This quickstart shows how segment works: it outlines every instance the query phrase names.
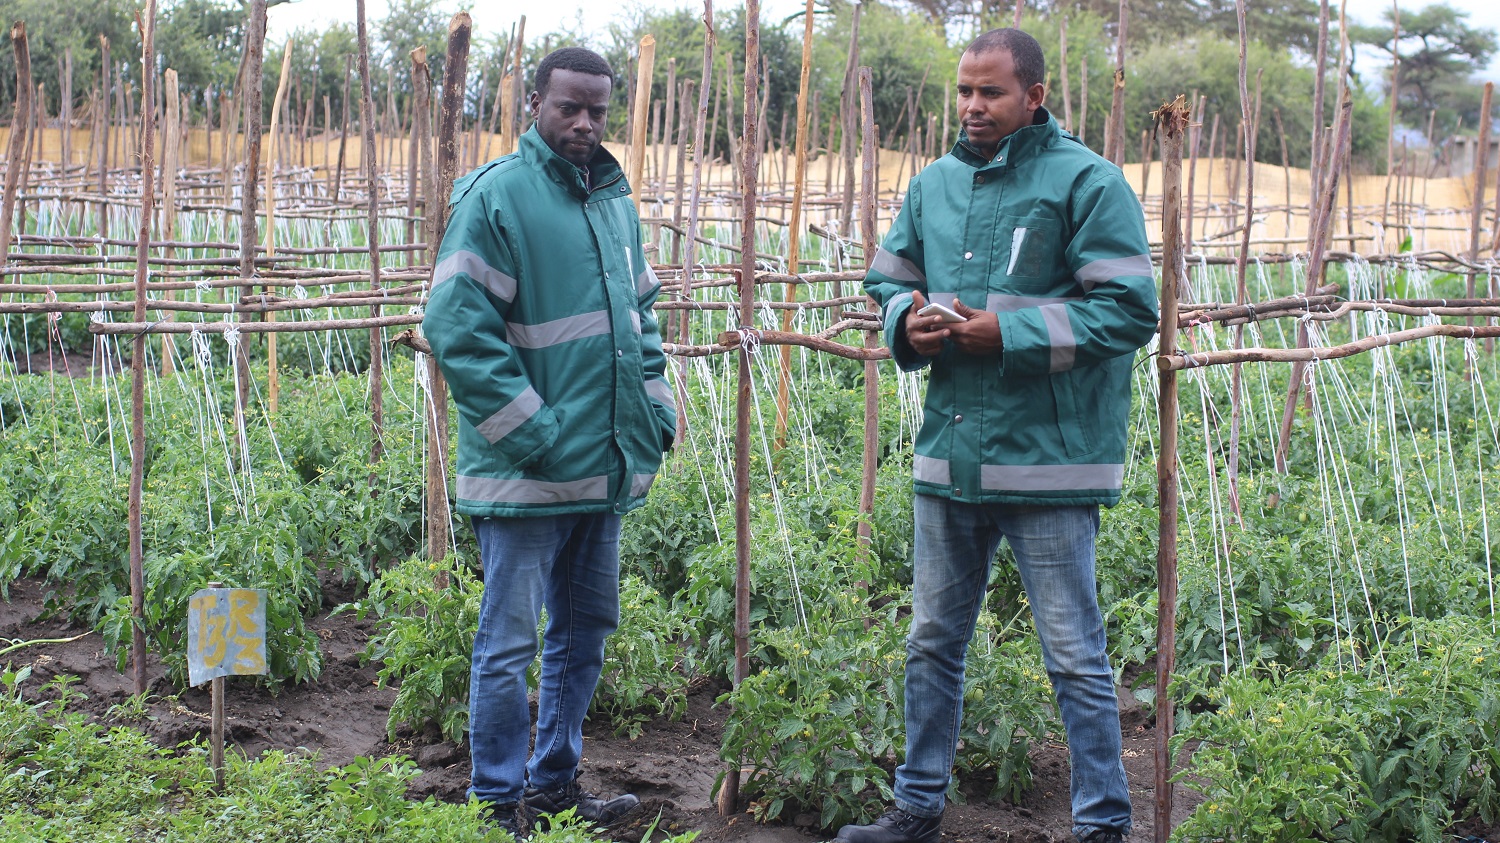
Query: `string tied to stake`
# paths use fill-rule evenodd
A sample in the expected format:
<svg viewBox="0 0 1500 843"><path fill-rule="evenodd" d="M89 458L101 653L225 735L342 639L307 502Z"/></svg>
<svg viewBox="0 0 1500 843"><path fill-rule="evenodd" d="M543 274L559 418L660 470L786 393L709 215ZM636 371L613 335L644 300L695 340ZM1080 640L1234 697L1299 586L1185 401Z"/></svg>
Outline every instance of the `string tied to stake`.
<svg viewBox="0 0 1500 843"><path fill-rule="evenodd" d="M740 346L747 354L752 355L757 354L762 343L762 338L760 332L751 326L742 325L737 329L740 335Z"/></svg>

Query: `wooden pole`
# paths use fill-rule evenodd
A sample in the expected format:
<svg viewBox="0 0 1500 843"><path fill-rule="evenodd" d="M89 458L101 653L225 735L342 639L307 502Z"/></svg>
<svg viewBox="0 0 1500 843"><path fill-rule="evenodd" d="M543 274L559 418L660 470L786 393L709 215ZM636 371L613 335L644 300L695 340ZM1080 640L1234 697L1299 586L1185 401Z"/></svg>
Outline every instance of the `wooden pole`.
<svg viewBox="0 0 1500 843"><path fill-rule="evenodd" d="M1327 44L1330 15L1329 0L1320 0L1316 49L1314 67L1313 118L1311 122L1310 185L1311 197L1321 196L1321 182L1323 177L1322 138L1324 119L1325 80L1327 61ZM1311 234L1317 223L1316 219L1309 219L1309 242L1311 242Z"/></svg>
<svg viewBox="0 0 1500 843"><path fill-rule="evenodd" d="M639 55L631 140L628 159L629 163L628 180L633 187L632 198L638 213L640 206L642 191L642 176L647 153L646 142L651 94L651 86L656 42L653 35L647 34L639 41Z"/></svg>
<svg viewBox="0 0 1500 843"><path fill-rule="evenodd" d="M266 0L252 0L245 55L242 103L245 115L244 179L240 207L240 265L241 295L248 296L253 293L252 279L257 275L254 261L257 244L256 211L259 192L259 166L261 158L262 70L266 14ZM237 376L235 410L235 419L242 470L248 471L249 448L246 421L251 378L246 341L241 340L234 345ZM245 314L241 314L240 322L250 321Z"/></svg>
<svg viewBox="0 0 1500 843"><path fill-rule="evenodd" d="M438 244L434 242L432 220L424 211L431 203L423 202L423 198L432 188L426 156L430 134L427 123L430 106L431 80L426 47L419 46L408 53L411 62L412 116L409 135L407 168L408 178L406 237L408 244L418 242L416 227L419 206L422 210L422 239L428 246L426 263L432 266ZM416 252L408 252L408 267L422 262Z"/></svg>
<svg viewBox="0 0 1500 843"><path fill-rule="evenodd" d="M147 692L145 668L143 541L142 504L145 458L144 395L146 336L139 333L133 340L131 371L131 472L128 495L130 587L131 597L132 641L131 670L134 694L139 697ZM143 16L139 18L142 42L143 69L142 82L143 103L139 153L141 164L141 204L138 230L134 317L136 321L145 321L146 309L149 247L155 197L155 110L152 106L155 71L154 29L156 10L156 0L148 0Z"/></svg>
<svg viewBox="0 0 1500 843"><path fill-rule="evenodd" d="M857 135L855 122L858 118L856 96L860 17L865 4L861 3L853 6L850 42L846 58L846 64L841 106L843 121L841 140L841 154L844 165L844 178L840 222L840 236L849 237L853 234L852 216L854 207L855 148L854 140ZM835 297L843 292L836 286Z"/></svg>
<svg viewBox="0 0 1500 843"><path fill-rule="evenodd" d="M1184 197L1183 210L1185 218L1183 230L1185 253L1193 252L1194 227L1195 183L1199 147L1202 136L1202 117L1206 104L1206 96L1197 96L1196 101L1196 110L1190 113L1190 146L1186 193ZM1186 289L1186 278L1183 278L1183 289ZM1196 119L1191 118L1196 114Z"/></svg>
<svg viewBox="0 0 1500 843"><path fill-rule="evenodd" d="M70 168L73 163L72 133L73 125L73 63L71 47L64 49L62 82L60 95L61 147L61 156L64 168Z"/></svg>
<svg viewBox="0 0 1500 843"><path fill-rule="evenodd" d="M7 151L7 163L4 183L3 206L0 210L0 269L8 264L16 201L23 169L21 162L26 153L32 112L31 98L33 93L28 40L25 23L18 20L13 24L10 33L16 64L16 94Z"/></svg>
<svg viewBox="0 0 1500 843"><path fill-rule="evenodd" d="M1245 188L1244 199L1245 220L1236 268L1236 304L1248 303L1247 280L1247 264L1254 219L1254 162L1257 146L1260 75L1257 76L1256 99L1252 105L1248 90L1246 0L1237 0L1236 7L1239 48L1239 60L1237 80L1241 108L1242 148L1244 159ZM1243 374L1241 365L1232 367L1230 392L1231 404L1230 444L1226 467L1229 507L1236 524L1243 524L1238 485L1240 456L1240 440L1243 411ZM1233 345L1237 349L1244 347L1243 326L1231 327Z"/></svg>
<svg viewBox="0 0 1500 843"><path fill-rule="evenodd" d="M1399 3L1392 1L1393 28L1391 80L1389 95L1387 148L1386 152L1387 174L1382 212L1382 240L1379 251L1384 251L1388 248L1385 239L1389 231L1389 217L1391 193L1394 173L1395 130L1399 95L1400 66L1399 40L1401 35ZM1400 243L1401 238L1397 236L1396 243Z"/></svg>
<svg viewBox="0 0 1500 843"><path fill-rule="evenodd" d="M686 304L692 301L693 279L696 263L703 163L706 159L711 160L710 150L705 146L705 127L707 122L716 35L714 30L712 0L704 0L704 15L705 39L702 68L703 83L700 87L695 122L693 153L693 172L690 191L685 254L682 270L683 286L680 299ZM677 415L677 441L685 441L686 415L685 366L680 357L677 384L677 406L681 408ZM691 344L690 310L685 308L681 315L678 336L683 344Z"/></svg>
<svg viewBox="0 0 1500 843"><path fill-rule="evenodd" d="M1480 233L1485 207L1485 193L1487 176L1489 143L1492 127L1491 113L1494 89L1494 82L1486 82L1483 90L1475 170L1474 193L1471 209L1470 232L1470 244L1467 256L1471 265L1477 263L1480 247ZM1466 298L1475 298L1477 270L1471 268L1466 273ZM1468 318L1465 325L1473 325L1473 318ZM1497 186L1497 198L1500 198L1500 186ZM1500 229L1500 217L1497 217L1497 229ZM1466 376L1470 373L1466 361Z"/></svg>
<svg viewBox="0 0 1500 843"><path fill-rule="evenodd" d="M804 12L804 26L798 98L795 146L795 171L792 188L793 194L788 231L788 243L787 272L793 276L800 272L800 241L806 170L809 113L808 108L813 37L813 0L806 0ZM780 364L777 395L777 412L775 426L776 449L784 448L788 422L789 387L792 348L784 345L780 350ZM792 331L796 311L783 310L781 325L783 331ZM783 301L794 302L798 297L798 284L788 284L784 286Z"/></svg>
<svg viewBox="0 0 1500 843"><path fill-rule="evenodd" d="M1327 159L1333 165L1328 171L1322 195L1318 197L1314 215L1318 223L1311 236L1313 244L1310 256L1305 294L1310 295L1321 285L1325 272L1323 257L1331 228L1332 207L1336 197L1339 173L1337 152L1349 138L1352 103L1350 99L1341 95L1341 103L1334 144L1329 148L1334 151ZM1286 473L1286 462L1292 423L1306 365L1299 362L1293 365L1289 381L1287 398L1284 407L1275 459L1275 468L1280 473ZM1308 336L1306 323L1298 322L1297 348L1307 348Z"/></svg>
<svg viewBox="0 0 1500 843"><path fill-rule="evenodd" d="M437 149L438 179L428 209L428 217L432 219L429 254L434 256L446 230L448 204L442 199L451 192L458 168L457 137L464 104L464 94L473 21L467 12L459 12L450 21L442 94L442 102ZM429 432L426 462L429 558L436 563L445 558L450 540L450 512L446 468L449 422L446 383L434 357L428 354L426 361L429 384L429 405L427 409Z"/></svg>
<svg viewBox="0 0 1500 843"><path fill-rule="evenodd" d="M379 249L379 200L374 111L369 60L369 43L366 20L365 0L357 0L358 65L361 82L360 112L362 132L362 155L367 182L367 218L371 289L379 290L381 265ZM372 327L369 334L369 388L368 393L371 421L370 473L369 480L373 496L377 477L372 468L383 456L383 357L382 328ZM371 305L370 319L380 318L380 306Z"/></svg>
<svg viewBox="0 0 1500 843"><path fill-rule="evenodd" d="M1120 0L1118 17L1118 38L1109 128L1106 134L1106 151L1104 157L1117 165L1123 164L1124 152L1124 94L1126 81L1125 72L1125 57L1127 38L1128 13L1127 0Z"/></svg>
<svg viewBox="0 0 1500 843"><path fill-rule="evenodd" d="M1064 116L1064 127L1067 131L1076 132L1073 120L1067 52L1067 18L1065 14L1061 19L1059 27L1060 60L1061 82Z"/></svg>
<svg viewBox="0 0 1500 843"><path fill-rule="evenodd" d="M736 562L733 684L736 688L749 674L750 563L753 538L750 531L750 415L752 407L752 346L742 341L740 345L736 413L735 510ZM758 151L759 21L759 0L746 0L745 14L744 117L741 146L743 213L739 278L739 319L742 332L754 325L755 230ZM725 774L717 799L720 816L730 816L737 811L740 780L740 760L734 759Z"/></svg>
<svg viewBox="0 0 1500 843"><path fill-rule="evenodd" d="M857 530L858 550L862 564L869 564L872 545L873 514L879 447L879 374L877 361L867 358L864 362L864 425L861 484ZM876 174L878 158L874 117L872 69L867 66L859 67L859 87L861 104L862 138L861 236L866 273L870 271L877 249L876 212L879 186ZM877 345L876 333L863 331L865 349L874 349ZM867 305L872 312L877 308L872 298ZM1019 18L1020 1L1016 11Z"/></svg>
<svg viewBox="0 0 1500 843"><path fill-rule="evenodd" d="M165 101L165 138L163 153L162 177L163 185L161 238L169 244L177 239L175 231L177 191L177 174L181 164L181 145L175 141L181 136L181 99L178 74L175 69L167 68L164 73ZM170 335L163 335L160 364L162 377L170 376L174 370L174 341ZM175 247L164 246L162 256L169 260L175 257ZM169 302L174 299L173 291L165 291L164 296ZM163 318L169 321L173 319L173 314L169 311Z"/></svg>
<svg viewBox="0 0 1500 843"><path fill-rule="evenodd" d="M1088 121L1088 95L1089 87L1088 64L1088 56L1086 52L1080 59L1080 104L1078 124L1076 132L1080 142L1086 142L1086 132Z"/></svg>
<svg viewBox="0 0 1500 843"><path fill-rule="evenodd" d="M336 203L342 199L342 182L346 161L346 153L350 119L351 79L353 56L345 54L345 68L343 88L342 117L333 191L333 198Z"/></svg>
<svg viewBox="0 0 1500 843"><path fill-rule="evenodd" d="M1155 792L1155 841L1165 843L1170 839L1173 796L1171 742L1175 718L1175 706L1169 690L1176 652L1178 502L1178 385L1174 372L1160 372L1158 406L1160 430L1160 450L1157 463L1159 512L1157 568L1158 586L1156 671ZM1175 354L1179 292L1185 263L1181 213L1181 172L1183 135L1190 123L1190 114L1182 96L1156 113L1162 148L1163 174L1163 258L1159 354Z"/></svg>
<svg viewBox="0 0 1500 843"><path fill-rule="evenodd" d="M268 134L270 146L267 162L266 218L265 245L266 257L272 257L275 253L275 208L276 204L274 175L278 152L284 155L278 132L288 88L291 59L294 41L289 37L284 45L283 56L277 88L273 102L270 127ZM273 416L277 413L279 402L279 384L276 334L270 333L266 342L268 377L268 391L269 411ZM275 311L265 314L265 321L276 322Z"/></svg>
<svg viewBox="0 0 1500 843"><path fill-rule="evenodd" d="M213 771L216 790L222 791L225 785L224 751L226 718L225 713L226 676L217 676L210 680L211 714L210 766ZM209 588L224 588L222 581L210 581L205 585Z"/></svg>

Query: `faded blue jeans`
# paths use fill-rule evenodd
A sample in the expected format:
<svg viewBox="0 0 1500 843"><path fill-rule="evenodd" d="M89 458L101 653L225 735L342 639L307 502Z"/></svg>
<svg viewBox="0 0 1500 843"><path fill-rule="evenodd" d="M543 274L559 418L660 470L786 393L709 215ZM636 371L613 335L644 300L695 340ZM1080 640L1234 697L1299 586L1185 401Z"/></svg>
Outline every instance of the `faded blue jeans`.
<svg viewBox="0 0 1500 843"><path fill-rule="evenodd" d="M472 518L486 578L471 665L470 704L470 738L473 767L469 795L496 805L518 801L527 786L550 790L575 779L582 749L582 725L601 672L605 640L619 621L619 514L603 513L511 518ZM539 616L545 605L548 620L543 634L535 748L528 754L531 724L525 673L537 656Z"/></svg>
<svg viewBox="0 0 1500 843"><path fill-rule="evenodd" d="M1073 830L1080 837L1100 827L1129 832L1131 806L1122 760L1118 705L1096 593L1095 540L1099 525L1098 506L1039 507L965 503L919 494L914 496L915 528L914 603L905 683L906 761L896 770L895 805L917 816L934 817L943 811L962 717L965 654L986 592L989 570L1002 537L1010 543L1035 621L1048 673L1067 734L1070 751Z"/></svg>

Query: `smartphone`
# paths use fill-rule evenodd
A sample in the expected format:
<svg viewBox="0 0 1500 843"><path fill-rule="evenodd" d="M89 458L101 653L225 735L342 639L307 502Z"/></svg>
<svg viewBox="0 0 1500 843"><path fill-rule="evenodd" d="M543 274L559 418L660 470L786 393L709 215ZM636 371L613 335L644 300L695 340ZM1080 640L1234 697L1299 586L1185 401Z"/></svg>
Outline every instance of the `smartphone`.
<svg viewBox="0 0 1500 843"><path fill-rule="evenodd" d="M966 318L947 306L937 303L929 303L918 311L919 316L939 316L943 322L962 322L967 321Z"/></svg>

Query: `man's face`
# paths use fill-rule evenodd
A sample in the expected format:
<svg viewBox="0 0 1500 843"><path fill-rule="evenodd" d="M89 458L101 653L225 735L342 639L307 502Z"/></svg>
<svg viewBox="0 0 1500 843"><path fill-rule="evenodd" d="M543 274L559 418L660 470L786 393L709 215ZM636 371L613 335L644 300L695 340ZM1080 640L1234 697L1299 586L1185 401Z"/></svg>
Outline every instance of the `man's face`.
<svg viewBox="0 0 1500 843"><path fill-rule="evenodd" d="M559 68L552 70L545 97L533 91L530 101L540 136L555 153L576 166L586 166L602 141L609 101L612 90L612 80L606 76L583 73Z"/></svg>
<svg viewBox="0 0 1500 843"><path fill-rule="evenodd" d="M1040 83L1025 88L1016 76L1013 58L1009 50L992 49L977 55L967 50L960 59L957 77L958 109L970 143L989 158L998 150L1000 141L1018 129L1031 124L1036 109L1041 106L1045 89Z"/></svg>

